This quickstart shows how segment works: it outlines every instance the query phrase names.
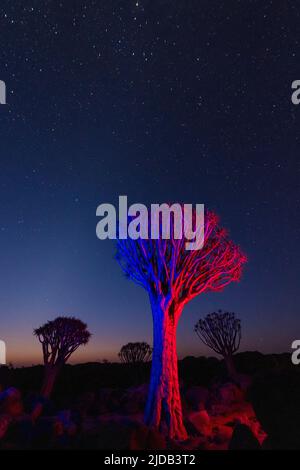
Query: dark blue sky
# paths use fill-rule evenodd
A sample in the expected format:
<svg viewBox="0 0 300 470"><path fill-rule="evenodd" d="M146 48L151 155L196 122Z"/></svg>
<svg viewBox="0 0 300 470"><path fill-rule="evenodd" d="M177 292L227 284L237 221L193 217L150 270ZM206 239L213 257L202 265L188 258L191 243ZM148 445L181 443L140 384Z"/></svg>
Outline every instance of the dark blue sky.
<svg viewBox="0 0 300 470"><path fill-rule="evenodd" d="M0 107L0 242L1 252L0 275L0 337L7 341L8 359L16 363L40 361L40 348L32 334L33 328L58 315L75 315L87 322L93 334L90 344L74 358L78 360L114 358L122 344L129 341L151 340L151 318L149 302L144 291L126 280L114 258L114 243L96 239L96 207L103 202L117 203L118 195L127 194L130 202L152 203L170 201L201 203L216 211L235 242L240 244L249 257L241 283L229 286L223 293L200 296L186 307L180 322L178 337L178 355L209 353L193 332L193 326L199 317L218 308L234 310L242 320L242 349L258 349L264 352L287 351L299 332L300 277L299 242L300 229L299 216L299 139L300 109L291 103L291 82L300 78L300 10L294 2L158 0L122 1L2 1L0 8L0 79L6 81L8 105Z"/></svg>

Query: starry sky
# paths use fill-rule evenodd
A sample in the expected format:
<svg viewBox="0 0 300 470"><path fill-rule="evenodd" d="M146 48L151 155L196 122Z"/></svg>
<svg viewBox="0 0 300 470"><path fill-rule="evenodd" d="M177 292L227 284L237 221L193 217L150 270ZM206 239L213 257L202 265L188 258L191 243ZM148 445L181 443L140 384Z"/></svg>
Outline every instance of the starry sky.
<svg viewBox="0 0 300 470"><path fill-rule="evenodd" d="M219 308L235 311L242 321L242 350L273 352L289 351L291 343L299 334L300 277L299 164L300 108L291 103L291 82L300 78L300 10L295 2L258 1L170 0L11 1L2 0L0 6L0 77L7 85L7 105L0 106L0 251L0 338L7 342L8 361L18 365L41 362L41 349L32 334L33 328L58 315L74 315L87 322L93 336L90 344L72 356L74 361L116 359L120 346L129 341L152 341L150 306L146 292L126 279L114 259L114 241L101 241L96 238L96 207L103 202L117 203L119 195L127 195L130 203L159 203L168 201L202 203L219 214L222 224L229 229L232 239L242 247L249 257L241 282L230 285L224 292L202 295L185 307L178 329L178 356L210 354L192 330L199 317Z"/></svg>

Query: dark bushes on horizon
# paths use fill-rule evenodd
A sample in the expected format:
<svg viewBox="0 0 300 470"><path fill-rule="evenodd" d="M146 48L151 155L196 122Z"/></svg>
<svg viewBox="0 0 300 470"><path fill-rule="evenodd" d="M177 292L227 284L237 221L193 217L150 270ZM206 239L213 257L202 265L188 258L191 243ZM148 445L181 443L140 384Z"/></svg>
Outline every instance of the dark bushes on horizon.
<svg viewBox="0 0 300 470"><path fill-rule="evenodd" d="M64 396L72 396L85 391L97 390L102 387L125 388L144 383L148 383L149 379L151 363L143 363L138 366L140 372L138 376L140 382L131 374L136 365L128 364L95 362L91 363L71 365L67 364L63 366L61 373L58 377L53 396L55 400L62 400ZM178 362L180 381L186 386L198 385L209 386L213 383L225 380L227 376L226 368L223 361L213 357L198 357L188 356ZM278 370L295 369L290 360L290 354L277 354L265 355L254 351L235 354L235 362L240 373L253 375L272 370ZM17 368L5 366L0 367L0 386L6 387L13 386L25 392L39 392L43 374L43 365Z"/></svg>

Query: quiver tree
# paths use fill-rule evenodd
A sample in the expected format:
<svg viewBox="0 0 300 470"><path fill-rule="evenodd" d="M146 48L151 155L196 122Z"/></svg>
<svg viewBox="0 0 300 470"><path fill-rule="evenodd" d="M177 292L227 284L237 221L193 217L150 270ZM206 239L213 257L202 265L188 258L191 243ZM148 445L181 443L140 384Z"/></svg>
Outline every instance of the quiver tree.
<svg viewBox="0 0 300 470"><path fill-rule="evenodd" d="M133 364L142 363L146 362L150 360L152 355L152 349L148 343L144 342L137 342L133 343L129 343L123 346L118 354L121 362L126 363Z"/></svg>
<svg viewBox="0 0 300 470"><path fill-rule="evenodd" d="M206 212L204 226L204 244L201 249L192 251L186 250L184 237L175 239L172 220L170 216L170 239L164 239L160 236L156 239L136 238L118 239L117 246L117 260L128 278L147 290L150 299L153 321L153 352L150 384L145 414L145 423L153 427L160 428L164 421L167 426L169 438L184 439L188 436L183 423L181 402L179 388L176 343L176 329L184 306L192 299L198 295L209 291L219 291L232 282L240 279L242 268L246 258L238 247L228 237L226 230L220 227L218 223L218 218L213 212ZM191 218L194 223L197 215L195 209Z"/></svg>
<svg viewBox="0 0 300 470"><path fill-rule="evenodd" d="M44 380L41 393L44 397L49 397L51 393L57 376L60 370L74 352L79 346L87 344L91 335L87 329L87 325L77 318L71 317L57 317L54 321L49 321L42 326L34 330L34 333L38 338L42 346L45 369Z"/></svg>
<svg viewBox="0 0 300 470"><path fill-rule="evenodd" d="M241 324L240 320L236 318L234 312L224 312L221 310L207 315L204 319L199 319L194 328L195 331L203 343L217 353L223 356L227 368L228 374L232 379L237 380L237 375L233 360L233 354L239 349L241 338Z"/></svg>

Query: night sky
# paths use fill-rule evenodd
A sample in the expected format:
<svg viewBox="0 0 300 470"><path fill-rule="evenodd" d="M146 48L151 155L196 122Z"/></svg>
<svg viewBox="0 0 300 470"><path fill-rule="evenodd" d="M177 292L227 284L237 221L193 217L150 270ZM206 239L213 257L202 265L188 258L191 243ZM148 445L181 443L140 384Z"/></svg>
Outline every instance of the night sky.
<svg viewBox="0 0 300 470"><path fill-rule="evenodd" d="M291 103L291 82L300 78L300 9L296 2L188 0L14 1L2 0L0 7L0 77L7 85L7 105L0 106L0 250L0 338L6 341L9 360L16 364L41 362L40 346L32 334L33 328L58 315L74 315L87 322L93 336L89 345L73 356L74 361L116 359L120 347L128 341L152 341L152 325L149 301L146 292L125 278L114 258L114 241L101 241L96 238L96 207L103 202L117 204L118 195L127 195L130 203L190 202L204 204L218 213L222 223L249 257L241 282L230 285L223 292L199 296L185 308L178 330L178 356L210 354L192 330L199 317L219 308L235 311L242 321L242 349L275 352L289 351L291 342L300 335L299 304L300 254L299 191L300 161L300 108Z"/></svg>

